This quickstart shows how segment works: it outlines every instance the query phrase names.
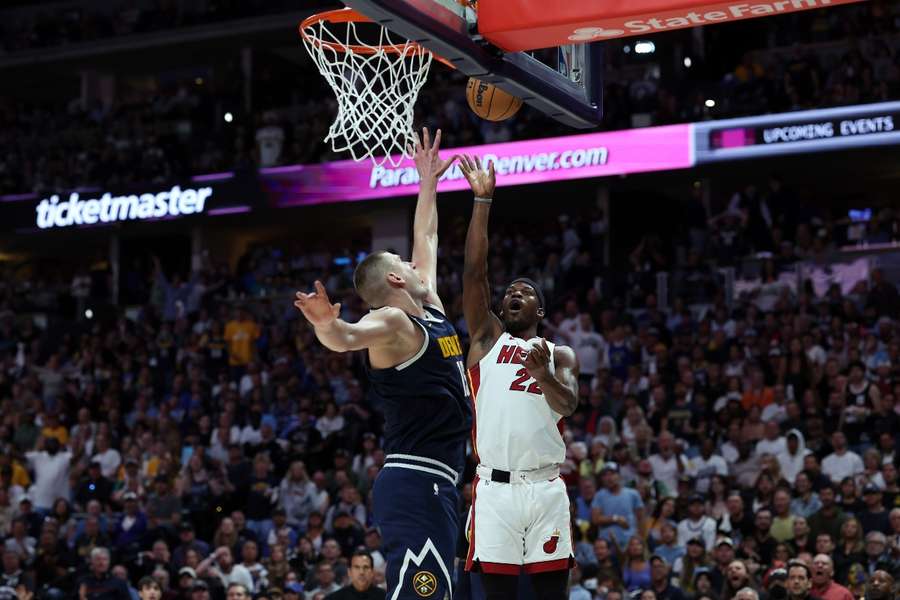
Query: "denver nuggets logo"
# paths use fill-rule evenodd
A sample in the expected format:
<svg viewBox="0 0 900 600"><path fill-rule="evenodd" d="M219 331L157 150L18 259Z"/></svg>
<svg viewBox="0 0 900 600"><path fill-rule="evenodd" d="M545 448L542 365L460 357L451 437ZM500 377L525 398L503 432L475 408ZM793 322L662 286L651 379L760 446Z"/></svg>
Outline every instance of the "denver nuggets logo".
<svg viewBox="0 0 900 600"><path fill-rule="evenodd" d="M443 358L447 358L457 356L462 356L463 353L461 345L457 334L452 336L445 336L437 338L437 339Z"/></svg>
<svg viewBox="0 0 900 600"><path fill-rule="evenodd" d="M413 577L413 587L417 594L422 597L430 597L436 590L436 578L431 572L425 571L418 571Z"/></svg>

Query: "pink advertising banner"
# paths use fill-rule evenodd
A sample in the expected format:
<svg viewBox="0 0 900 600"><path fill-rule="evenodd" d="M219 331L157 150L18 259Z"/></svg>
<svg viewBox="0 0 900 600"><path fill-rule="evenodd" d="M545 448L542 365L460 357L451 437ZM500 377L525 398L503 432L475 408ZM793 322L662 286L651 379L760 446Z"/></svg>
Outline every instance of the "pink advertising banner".
<svg viewBox="0 0 900 600"><path fill-rule="evenodd" d="M475 154L495 164L498 186L507 186L665 170L688 168L694 166L692 125L687 124L552 138L442 150L443 157L461 153ZM261 180L274 206L281 207L383 198L417 194L418 177L412 160L406 160L396 167L389 165L375 166L369 161L356 162L349 160L318 164L261 169ZM454 164L444 175L439 185L439 191L465 190L468 186L458 164Z"/></svg>

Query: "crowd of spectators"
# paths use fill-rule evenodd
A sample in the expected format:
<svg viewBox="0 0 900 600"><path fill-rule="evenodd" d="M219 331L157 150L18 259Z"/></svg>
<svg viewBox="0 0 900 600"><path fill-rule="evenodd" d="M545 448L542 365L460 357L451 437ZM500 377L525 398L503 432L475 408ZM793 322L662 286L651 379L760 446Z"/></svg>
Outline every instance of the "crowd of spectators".
<svg viewBox="0 0 900 600"><path fill-rule="evenodd" d="M370 508L371 486L383 463L379 407L368 401L362 355L327 353L290 304L290 291L322 277L350 321L365 311L350 289L356 248L254 247L233 270L210 264L185 279L158 263L145 285L148 299L135 310L61 329L52 317L44 330L23 312L12 310L19 296L5 277L0 290L0 536L4 545L0 586L43 597L123 598L152 577L167 599L223 598L244 584L253 598L319 599L353 580L353 553L364 548L371 556L373 586L383 585L384 558ZM877 270L850 295L785 294L763 309L754 301L726 305L720 292L706 305L689 307L682 297L661 310L650 292L637 309L625 310L622 295L600 295L596 282L606 227L603 215L596 211L532 225L533 231L496 224L490 270L498 294L513 275L527 275L540 282L551 301L542 335L573 347L581 364L580 409L564 423L568 457L561 471L571 493L578 568L572 573L572 600L625 598L749 600L762 596L802 598L808 586L822 598L892 598L879 591L900 575L900 489L897 478L900 401L900 294ZM464 338L459 277L464 237L458 223L448 220L441 233L440 294ZM725 209L749 244L771 243L754 229L754 205L743 191ZM78 272L70 290L85 305L85 289L99 290L97 273ZM642 243L633 254L630 272L636 275L657 251ZM467 464L460 515L468 510L474 464ZM710 229L692 235L686 226L684 243L712 244ZM468 577L457 574L460 598L470 594Z"/></svg>
<svg viewBox="0 0 900 600"><path fill-rule="evenodd" d="M714 267L735 264L750 252L767 258L759 275L766 282L799 259L826 260L843 243L898 241L900 229L895 211L884 210L865 224L848 221L806 202L774 177L709 204L698 189L666 240L649 233L607 270L607 218L599 209L517 226L497 223L492 235L491 276L498 295L513 275L538 280L551 302L542 335L574 348L581 365L580 408L564 423L568 457L561 470L571 496L578 567L571 574L571 600L713 600L893 598L900 565L900 293L879 269L845 293L833 288L821 295L809 284L763 299L758 294L728 302ZM343 306L343 318L356 321L366 310L352 294L351 276L360 248L287 245L253 247L233 268L206 262L193 274L178 274L156 261L151 272L125 270L121 294L134 309L87 318L86 306L108 294L108 266L100 262L59 285L40 272L26 282L3 270L0 286L0 598L127 598L155 585L166 600L320 599L349 584L358 589L383 586L384 558L370 508L371 486L383 463L379 407L367 400L363 356L328 354L290 304L291 293L320 277ZM216 96L238 89L188 85L113 108L74 106L64 114L12 105L0 111L0 191L171 179L192 172L318 160L330 155L303 140L321 137L332 107L312 99L281 110L278 77L263 73L256 85L267 106L254 125L223 131L209 119ZM897 85L896 20L883 3L870 1L841 14L821 10L787 20L812 43L832 41L834 33L872 35L841 55L838 68L818 64L802 46L786 62L768 63L750 53L723 83L738 112L779 97L785 109L879 99ZM453 146L548 134L551 126L529 113L500 127L483 126L446 92L461 82L439 74L423 100ZM642 84L612 82L608 91L609 127L630 127L632 114L649 110L657 123L701 118L697 93L674 95ZM439 291L462 336L467 336L460 305L464 222L442 221ZM653 283L661 270L673 273L671 304L660 308ZM468 510L474 465L469 461L464 478L461 516ZM457 596L477 598L477 586L459 572ZM786 33L777 27L770 33L776 46ZM59 38L43 32L34 47ZM62 326L74 313L81 322Z"/></svg>
<svg viewBox="0 0 900 600"><path fill-rule="evenodd" d="M296 4L283 0L195 0L187 1L155 0L149 1L132 0L122 3L69 3L65 6L25 7L13 5L1 13L4 17L0 30L0 55L101 40L108 38L176 29L262 15L296 9Z"/></svg>
<svg viewBox="0 0 900 600"><path fill-rule="evenodd" d="M206 65L210 75L181 78L171 72L149 85L143 77L134 82L122 74L111 104L64 99L51 103L0 102L0 193L48 192L93 185L111 187L184 178L190 174L340 159L322 141L337 110L331 92L310 61L285 63L278 53L257 48L251 76L246 73L236 52L222 52L219 64ZM895 3L867 2L853 5L706 29L703 46L661 44L658 53L636 60L629 39L606 43L603 130L889 100L900 92L900 14ZM417 122L443 126L447 147L569 134L571 130L527 107L505 123L482 122L467 108L464 97L465 77L435 65L417 104ZM136 23L159 21L146 15L178 13L184 3L165 3L166 8L144 14ZM230 14L225 3L203 3L204 9ZM60 34L44 34L35 39L58 41ZM37 30L59 31L59 21L53 26ZM80 23L80 19L60 17L63 22ZM253 109L246 107L248 85Z"/></svg>
<svg viewBox="0 0 900 600"><path fill-rule="evenodd" d="M107 106L98 101L86 107L79 100L51 105L30 105L7 97L0 100L0 188L5 193L63 190L102 185L114 189L122 189L135 184L157 184L184 180L192 174L238 169L252 164L252 157L231 139L232 132L218 128L215 117L221 118L216 106L239 95L239 77L233 77L233 66L225 66L221 83L191 77L171 84L122 90L114 104Z"/></svg>

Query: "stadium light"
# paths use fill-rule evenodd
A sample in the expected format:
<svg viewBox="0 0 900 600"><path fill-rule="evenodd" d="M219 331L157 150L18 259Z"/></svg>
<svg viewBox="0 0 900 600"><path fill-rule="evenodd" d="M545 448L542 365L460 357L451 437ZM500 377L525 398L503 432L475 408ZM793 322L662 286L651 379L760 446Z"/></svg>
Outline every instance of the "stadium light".
<svg viewBox="0 0 900 600"><path fill-rule="evenodd" d="M233 121L233 116L231 112L227 112L224 114L224 118L225 122L230 123Z"/></svg>
<svg viewBox="0 0 900 600"><path fill-rule="evenodd" d="M690 68L692 65L692 59L689 57L685 57L683 61L683 63L685 68Z"/></svg>
<svg viewBox="0 0 900 600"><path fill-rule="evenodd" d="M655 50L655 44L651 41L637 41L634 46L635 53L640 54L652 54Z"/></svg>
<svg viewBox="0 0 900 600"><path fill-rule="evenodd" d="M711 99L707 99L705 102L705 106L708 108L713 108L717 105L716 104L715 100Z"/></svg>
<svg viewBox="0 0 900 600"><path fill-rule="evenodd" d="M93 309L86 309L84 314L87 319L89 320L93 318L94 314L92 310Z"/></svg>

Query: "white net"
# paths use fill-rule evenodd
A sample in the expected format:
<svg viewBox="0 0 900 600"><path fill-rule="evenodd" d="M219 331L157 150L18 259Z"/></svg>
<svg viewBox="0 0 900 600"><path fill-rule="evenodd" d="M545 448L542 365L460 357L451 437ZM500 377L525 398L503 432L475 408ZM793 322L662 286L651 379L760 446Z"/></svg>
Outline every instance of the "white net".
<svg viewBox="0 0 900 600"><path fill-rule="evenodd" d="M329 22L324 18L302 28L304 45L336 95L338 112L325 140L335 152L348 152L356 162L368 157L378 166L387 161L396 167L404 157L410 157L409 148L415 141L413 125L414 107L419 91L426 81L433 55L417 44L399 38L377 23L367 22Z"/></svg>

